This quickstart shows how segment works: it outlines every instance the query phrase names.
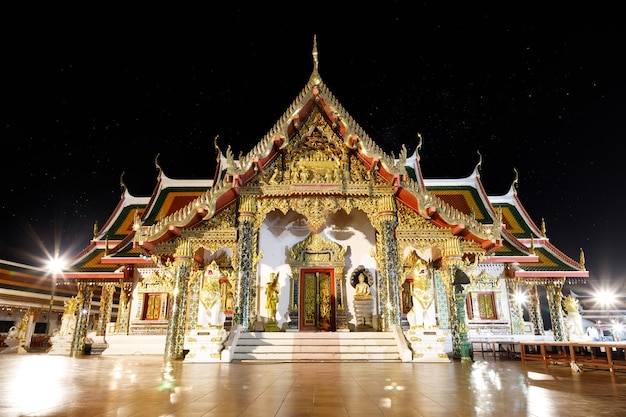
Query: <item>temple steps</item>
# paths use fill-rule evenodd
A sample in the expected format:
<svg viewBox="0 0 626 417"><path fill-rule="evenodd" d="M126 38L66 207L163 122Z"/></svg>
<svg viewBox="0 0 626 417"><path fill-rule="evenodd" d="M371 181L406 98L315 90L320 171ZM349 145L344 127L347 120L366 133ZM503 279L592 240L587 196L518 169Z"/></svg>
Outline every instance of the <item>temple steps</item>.
<svg viewBox="0 0 626 417"><path fill-rule="evenodd" d="M236 345L233 350L232 361L370 361L401 362L400 349L393 334L389 332L244 332L240 335Z"/></svg>

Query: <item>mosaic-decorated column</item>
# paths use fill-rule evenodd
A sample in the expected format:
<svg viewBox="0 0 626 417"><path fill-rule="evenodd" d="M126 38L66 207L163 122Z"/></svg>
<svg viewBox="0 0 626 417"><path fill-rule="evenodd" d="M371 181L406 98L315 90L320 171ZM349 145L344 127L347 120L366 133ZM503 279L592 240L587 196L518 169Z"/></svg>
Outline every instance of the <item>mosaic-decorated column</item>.
<svg viewBox="0 0 626 417"><path fill-rule="evenodd" d="M450 320L450 313L448 293L444 280L447 274L442 274L441 271L435 271L435 293L436 297L437 319L437 323L441 329L451 329Z"/></svg>
<svg viewBox="0 0 626 417"><path fill-rule="evenodd" d="M528 308L529 312L530 320L533 324L534 328L534 335L544 335L545 333L543 319L541 314L540 301L537 285L533 284L526 284L525 286L526 292L528 296Z"/></svg>
<svg viewBox="0 0 626 417"><path fill-rule="evenodd" d="M78 283L78 293L79 303L77 311L77 318L75 330L73 335L72 344L70 352L70 356L78 356L83 354L85 337L86 337L89 314L91 307L93 292L92 288L88 285L83 283Z"/></svg>
<svg viewBox="0 0 626 417"><path fill-rule="evenodd" d="M107 283L102 286L100 301L99 318L95 328L97 336L105 335L106 330L106 326L110 319L112 311L113 303L113 297L115 290L115 284L111 283Z"/></svg>
<svg viewBox="0 0 626 417"><path fill-rule="evenodd" d="M518 297L519 289L518 282L514 279L507 279L506 283L507 287L507 294L509 306L511 326L512 334L524 334L523 308L521 302Z"/></svg>
<svg viewBox="0 0 626 417"><path fill-rule="evenodd" d="M562 291L561 293L562 283L556 283L546 284L546 289L549 307L551 322L555 341L565 341L564 323L562 307Z"/></svg>
<svg viewBox="0 0 626 417"><path fill-rule="evenodd" d="M395 229L397 225L395 201L392 196L386 196L378 199L378 211L380 218L380 230L377 242L377 259L379 266L381 277L377 283L377 305L379 317L379 329L382 331L390 331L393 324L401 324L400 279L398 250L397 243L395 236Z"/></svg>
<svg viewBox="0 0 626 417"><path fill-rule="evenodd" d="M190 273L193 260L193 249L191 243L185 240L179 239L175 254L175 259L173 264L175 277L172 305L170 312L164 357L166 359L182 359L184 356L183 349L184 345L186 314L186 308L188 288L187 281Z"/></svg>
<svg viewBox="0 0 626 417"><path fill-rule="evenodd" d="M459 354L462 362L472 362L471 353L471 344L469 340L466 307L466 295L463 291L462 286L459 286L455 294L459 339Z"/></svg>
<svg viewBox="0 0 626 417"><path fill-rule="evenodd" d="M463 306L463 312L459 311L458 305L453 284L456 270L463 266L463 261L462 257L463 253L458 237L447 239L444 245L442 269L440 275L445 286L447 297L447 304L449 308L449 322L450 326L453 356L457 358L462 357L461 348L461 329L459 321L459 314L465 314L465 306Z"/></svg>
<svg viewBox="0 0 626 417"><path fill-rule="evenodd" d="M190 330L195 330L198 325L199 310L200 298L200 294L202 283L202 271L198 271L195 273L191 274L188 286L189 288L189 304L188 308L187 329Z"/></svg>
<svg viewBox="0 0 626 417"><path fill-rule="evenodd" d="M254 271L255 247L254 223L256 207L254 199L243 195L240 200L239 216L238 220L239 252L238 278L236 281L236 301L235 310L233 316L233 325L241 325L243 331L250 330L254 316L252 309L254 308L254 297L256 297L255 282L253 275Z"/></svg>

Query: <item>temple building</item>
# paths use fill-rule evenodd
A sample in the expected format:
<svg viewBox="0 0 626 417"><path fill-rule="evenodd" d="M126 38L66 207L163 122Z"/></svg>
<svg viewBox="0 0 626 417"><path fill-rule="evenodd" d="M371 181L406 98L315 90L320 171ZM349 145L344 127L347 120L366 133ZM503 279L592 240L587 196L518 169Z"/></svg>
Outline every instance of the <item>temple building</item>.
<svg viewBox="0 0 626 417"><path fill-rule="evenodd" d="M118 205L102 228L94 227L93 239L56 278L57 286L76 302L75 312L65 305L64 318L74 320L72 330L57 333L55 353L75 355L82 351L87 335L104 345L102 354L152 353L193 362L255 359L252 348L238 356L238 343L251 343L249 337L283 339L317 335L318 340L367 334L370 345L380 335L392 335L393 347L380 349L393 361L469 359L473 336L568 339L562 290L570 281L583 282L588 278L582 249L577 262L550 243L543 224L533 221L518 198L516 179L505 195L487 196L480 179L480 161L466 178L429 179L422 176L421 136L411 153L404 144L396 156L380 148L356 122L322 80L318 70L318 50L314 40L312 71L307 83L270 130L247 153L235 158L231 148L215 141L217 171L211 180L169 178L156 159L156 183L151 197L132 196L125 185ZM307 359L324 348L300 348L298 359ZM280 344L266 343L266 354L281 352ZM374 348L364 358L375 358Z"/></svg>

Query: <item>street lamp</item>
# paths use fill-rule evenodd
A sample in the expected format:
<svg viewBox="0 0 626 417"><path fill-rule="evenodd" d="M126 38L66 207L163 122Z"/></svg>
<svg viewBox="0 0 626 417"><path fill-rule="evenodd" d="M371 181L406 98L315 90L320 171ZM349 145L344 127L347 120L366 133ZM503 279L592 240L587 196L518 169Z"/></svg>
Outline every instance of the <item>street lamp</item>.
<svg viewBox="0 0 626 417"><path fill-rule="evenodd" d="M50 326L52 310L54 299L56 287L57 275L63 271L64 261L58 257L58 253L54 258L50 259L48 262L47 268L52 277L50 298L46 329L46 334L43 343L43 348L47 349L48 345L48 341L50 333Z"/></svg>

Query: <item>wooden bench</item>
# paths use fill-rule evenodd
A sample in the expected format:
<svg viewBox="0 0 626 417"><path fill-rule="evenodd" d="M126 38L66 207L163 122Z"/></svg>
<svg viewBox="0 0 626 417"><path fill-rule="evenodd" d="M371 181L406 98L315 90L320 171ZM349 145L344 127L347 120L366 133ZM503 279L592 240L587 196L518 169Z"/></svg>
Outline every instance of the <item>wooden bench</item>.
<svg viewBox="0 0 626 417"><path fill-rule="evenodd" d="M626 359L624 354L626 347L626 342L560 341L522 341L520 347L522 364L525 365L526 361L542 361L545 366L552 364L567 364L578 370L582 371L586 368L603 369L607 369L612 372L622 369L626 371Z"/></svg>
<svg viewBox="0 0 626 417"><path fill-rule="evenodd" d="M519 346L519 342L508 340L486 339L471 339L472 349L474 353L480 352L483 358L485 358L485 354L491 355L495 358L498 356L502 358L513 359L520 357Z"/></svg>

